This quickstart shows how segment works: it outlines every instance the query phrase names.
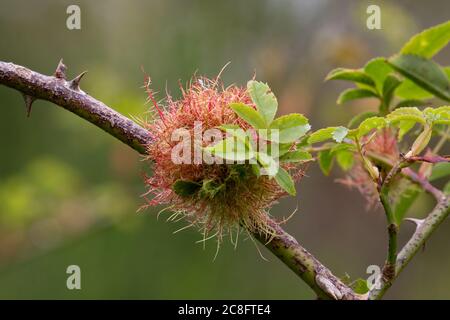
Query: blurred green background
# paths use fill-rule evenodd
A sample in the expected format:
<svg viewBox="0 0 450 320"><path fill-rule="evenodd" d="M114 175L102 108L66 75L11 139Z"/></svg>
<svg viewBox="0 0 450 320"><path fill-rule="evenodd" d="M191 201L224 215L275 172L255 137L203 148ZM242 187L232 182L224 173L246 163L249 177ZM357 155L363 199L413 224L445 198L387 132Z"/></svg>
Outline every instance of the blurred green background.
<svg viewBox="0 0 450 320"><path fill-rule="evenodd" d="M142 67L152 76L154 88L162 99L165 89L179 97L178 80L186 83L195 72L214 77L227 62L232 61L222 76L226 84L235 83L242 85L256 73L257 78L268 82L279 98L281 113L300 112L307 115L315 129L325 125L345 124L356 112L376 107L370 100L339 106L335 104L338 92L347 86L342 83L324 83L323 78L334 66L359 67L372 57L393 54L412 35L422 29L449 19L450 2L442 0L416 1L253 0L241 1L143 1L139 0L69 1L48 1L0 0L0 59L23 65L45 74L52 74L60 58L64 58L70 77L89 69L82 85L83 89L127 116L144 117L149 107L145 102ZM142 175L150 169L134 151L83 120L47 102L36 101L30 119L26 118L21 94L0 86L0 298L56 298L215 299L308 299L314 297L310 289L265 249L260 248L268 263L260 257L251 240L241 241L236 251L226 242L214 262L215 242L209 242L205 250L196 242L202 236L191 229L173 235L183 224L174 224L156 219L156 209L137 213L144 191ZM383 263L386 249L385 219L379 208L368 209L360 194L334 182L342 173L335 169L331 177L323 177L314 164L298 186L298 198L284 200L271 211L277 217L288 216L298 205L298 211L285 228L338 275L348 274L353 278L364 277L367 265ZM405 298L450 299L449 224L447 220L385 296L392 299ZM367 5L380 4L382 12L382 31L366 29ZM81 7L82 29L70 31L66 27L66 9L72 3ZM66 268L73 263L81 267L82 290L68 290ZM422 216L434 203L424 195L410 212L410 216ZM440 63L450 65L450 52L448 48L436 58ZM403 243L411 233L413 227L405 223L401 231Z"/></svg>

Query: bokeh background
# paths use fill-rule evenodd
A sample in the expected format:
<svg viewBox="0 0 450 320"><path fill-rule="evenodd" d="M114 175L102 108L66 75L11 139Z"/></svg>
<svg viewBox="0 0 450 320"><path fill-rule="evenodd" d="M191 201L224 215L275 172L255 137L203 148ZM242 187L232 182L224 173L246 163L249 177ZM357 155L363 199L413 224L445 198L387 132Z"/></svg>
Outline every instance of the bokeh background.
<svg viewBox="0 0 450 320"><path fill-rule="evenodd" d="M212 77L230 60L223 76L224 82L243 85L256 73L257 78L268 82L279 98L281 113L300 112L308 116L314 128L345 123L358 111L376 108L372 100L364 100L336 107L335 99L346 83L323 83L327 71L339 66L360 67L370 58L395 53L410 36L422 29L450 19L450 2L445 0L361 1L310 0L182 1L168 0L48 1L0 0L0 60L15 62L45 74L52 74L60 58L64 58L70 77L89 69L82 85L83 89L127 116L144 117L149 108L146 104L141 66L152 76L154 88L162 99L165 89L179 97L178 82L186 83L195 72ZM21 94L0 86L0 298L53 298L216 299L309 299L314 297L310 289L264 248L260 248L268 262L261 258L252 240L240 241L237 250L225 242L214 262L215 242L208 242L205 250L196 242L202 236L191 229L173 235L183 224L172 224L156 218L157 209L137 213L144 190L141 176L150 169L134 151L78 117L44 101L36 101L30 118L26 118ZM298 198L285 200L271 210L275 217L287 216L298 206L298 211L285 228L338 275L365 278L367 265L383 263L386 249L385 218L379 208L367 208L363 198L356 192L334 182L343 173L336 169L330 177L325 178L314 164L298 186ZM393 299L405 298L450 299L450 255L448 250L450 223L446 221L400 277L386 297ZM382 31L366 29L366 6L376 3L382 7ZM71 31L66 28L66 7L74 3L81 7L82 29ZM66 268L73 263L81 267L82 290L68 290ZM434 201L423 195L408 215L419 217L432 207ZM436 59L444 65L450 64L450 50L446 49ZM414 229L406 223L401 230L402 244Z"/></svg>

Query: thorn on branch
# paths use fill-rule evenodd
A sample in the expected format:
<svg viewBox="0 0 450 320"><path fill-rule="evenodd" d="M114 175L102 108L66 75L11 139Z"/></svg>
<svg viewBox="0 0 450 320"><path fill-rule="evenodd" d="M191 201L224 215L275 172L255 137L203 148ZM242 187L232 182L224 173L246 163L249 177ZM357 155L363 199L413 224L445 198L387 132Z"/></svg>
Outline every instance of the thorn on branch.
<svg viewBox="0 0 450 320"><path fill-rule="evenodd" d="M55 71L54 76L59 79L63 79L66 80L66 76L65 71L66 73L67 67L64 65L63 60L62 58L61 58Z"/></svg>
<svg viewBox="0 0 450 320"><path fill-rule="evenodd" d="M69 87L74 90L80 90L79 84L84 75L88 72L86 71L84 71L72 80L69 83Z"/></svg>
<svg viewBox="0 0 450 320"><path fill-rule="evenodd" d="M403 220L408 221L414 223L416 225L416 229L420 227L423 224L424 220L424 219L407 218L406 218Z"/></svg>
<svg viewBox="0 0 450 320"><path fill-rule="evenodd" d="M333 284L333 282L328 279L320 274L316 274L315 280L318 286L331 297L336 300L338 300L342 299L343 295L339 289Z"/></svg>
<svg viewBox="0 0 450 320"><path fill-rule="evenodd" d="M24 102L25 100L26 111L27 117L30 117L32 106L33 102L37 99L29 95L23 94Z"/></svg>

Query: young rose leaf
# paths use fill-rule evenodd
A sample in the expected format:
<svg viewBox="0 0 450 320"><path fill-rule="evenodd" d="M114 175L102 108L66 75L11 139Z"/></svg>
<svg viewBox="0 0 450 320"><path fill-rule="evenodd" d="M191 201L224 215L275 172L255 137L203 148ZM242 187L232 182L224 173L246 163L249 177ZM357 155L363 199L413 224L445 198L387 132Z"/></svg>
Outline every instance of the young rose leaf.
<svg viewBox="0 0 450 320"><path fill-rule="evenodd" d="M415 100L428 99L433 98L433 94L423 89L412 81L408 79L404 79L402 83L400 84L395 93L398 97L405 99Z"/></svg>
<svg viewBox="0 0 450 320"><path fill-rule="evenodd" d="M386 120L382 117L372 117L365 120L359 125L357 134L358 138L360 138L375 129L377 130L382 128L386 126Z"/></svg>
<svg viewBox="0 0 450 320"><path fill-rule="evenodd" d="M336 156L336 161L341 168L342 170L347 171L352 168L352 167L354 163L354 153L353 153L349 151L344 150L337 152L335 156Z"/></svg>
<svg viewBox="0 0 450 320"><path fill-rule="evenodd" d="M316 131L312 133L308 139L308 143L311 144L331 139L334 139L335 141L340 143L344 139L348 132L348 129L344 127L340 126L341 127L333 127L323 128Z"/></svg>
<svg viewBox="0 0 450 320"><path fill-rule="evenodd" d="M259 112L265 120L267 124L270 124L274 118L277 111L278 105L277 99L267 84L252 80L247 83L247 89L250 96L252 100L256 106Z"/></svg>
<svg viewBox="0 0 450 320"><path fill-rule="evenodd" d="M265 170L265 173L271 177L275 176L277 173L279 169L279 164L274 158L263 152L259 152L257 153L256 154L256 158L261 167Z"/></svg>
<svg viewBox="0 0 450 320"><path fill-rule="evenodd" d="M332 152L329 150L325 150L318 153L318 158L319 166L322 171L324 174L324 175L328 176L332 168L333 164L333 160L334 158Z"/></svg>
<svg viewBox="0 0 450 320"><path fill-rule="evenodd" d="M430 123L435 124L439 124L450 125L450 106L441 106L443 107L433 108L426 108L423 112L424 115Z"/></svg>
<svg viewBox="0 0 450 320"><path fill-rule="evenodd" d="M438 25L425 30L418 34L414 36L405 44L401 50L401 54L414 54L426 58L431 58L443 48L447 45L450 40L450 21L446 22Z"/></svg>
<svg viewBox="0 0 450 320"><path fill-rule="evenodd" d="M401 83L402 81L396 76L392 74L389 74L386 78L384 82L382 91L384 104L388 107L391 101L394 93L394 92Z"/></svg>
<svg viewBox="0 0 450 320"><path fill-rule="evenodd" d="M334 131L333 130L332 137L336 142L341 143L345 137L346 137L349 130L346 128L342 126L338 126Z"/></svg>
<svg viewBox="0 0 450 320"><path fill-rule="evenodd" d="M392 203L392 208L394 212L394 217L398 225L400 225L404 218L408 210L414 202L418 197L422 191L420 187L406 179L402 178L403 179L397 179L393 181L392 188L396 192L391 193L390 200Z"/></svg>
<svg viewBox="0 0 450 320"><path fill-rule="evenodd" d="M383 85L387 76L393 71L392 67L387 63L385 58L380 57L371 60L365 65L364 69L365 73L369 75L374 81L376 85L377 92L381 93L382 91Z"/></svg>
<svg viewBox="0 0 450 320"><path fill-rule="evenodd" d="M443 189L444 194L449 195L450 195L450 181L448 182L447 182Z"/></svg>
<svg viewBox="0 0 450 320"><path fill-rule="evenodd" d="M395 108L412 107L419 107L428 105L429 103L419 99L407 99L400 101L395 107Z"/></svg>
<svg viewBox="0 0 450 320"><path fill-rule="evenodd" d="M434 62L418 56L412 55L396 55L389 59L389 63L400 73L427 91L444 100L450 101L450 85L449 80L445 72Z"/></svg>
<svg viewBox="0 0 450 320"><path fill-rule="evenodd" d="M438 179L446 177L450 175L450 163L448 162L441 162L434 165L433 166L431 175L429 179L431 181L438 180Z"/></svg>
<svg viewBox="0 0 450 320"><path fill-rule="evenodd" d="M293 145L293 143L278 143L272 142L269 144L267 144L267 154L275 158L278 158L289 152L289 151Z"/></svg>
<svg viewBox="0 0 450 320"><path fill-rule="evenodd" d="M233 103L229 105L237 115L248 123L253 127L256 129L262 129L267 128L267 124L264 118L258 112L258 111L249 106L242 103Z"/></svg>
<svg viewBox="0 0 450 320"><path fill-rule="evenodd" d="M365 294L370 290L367 284L367 280L365 280L360 278L352 282L350 286L356 294L360 294L361 295Z"/></svg>
<svg viewBox="0 0 450 320"><path fill-rule="evenodd" d="M249 145L243 140L234 136L232 136L222 140L213 146L208 147L204 149L214 155L223 159L234 161L241 161L248 160L254 158L255 154Z"/></svg>
<svg viewBox="0 0 450 320"><path fill-rule="evenodd" d="M425 124L426 122L425 118L423 114L418 108L414 107L406 107L402 108L398 108L394 110L389 114L386 116L387 120L392 124L395 124L403 120L407 120L422 123L420 124Z"/></svg>
<svg viewBox="0 0 450 320"><path fill-rule="evenodd" d="M172 188L176 194L182 197L185 197L194 195L202 186L202 185L196 182L191 181L187 180L183 180L179 179L173 184Z"/></svg>
<svg viewBox="0 0 450 320"><path fill-rule="evenodd" d="M398 128L399 129L398 134L398 140L401 141L406 133L407 133L415 126L416 122L417 121L411 120L400 120L402 121L398 121L396 125Z"/></svg>
<svg viewBox="0 0 450 320"><path fill-rule="evenodd" d="M360 83L371 86L375 86L374 82L364 71L360 70L340 68L338 68L333 70L327 75L325 79L326 81L331 80L343 80L350 81L358 83Z"/></svg>
<svg viewBox="0 0 450 320"><path fill-rule="evenodd" d="M290 195L294 196L296 195L296 191L294 182L292 178L288 172L284 169L280 167L278 170L277 174L275 175L275 179L282 189L289 193Z"/></svg>
<svg viewBox="0 0 450 320"><path fill-rule="evenodd" d="M378 113L376 112L369 112L371 111L367 112L361 113L353 117L349 122L347 126L349 128L354 128L358 126L362 122L366 119L372 117L377 116Z"/></svg>
<svg viewBox="0 0 450 320"><path fill-rule="evenodd" d="M300 150L296 150L287 153L281 156L279 159L282 162L299 162L308 161L312 159L313 159L312 155L308 152Z"/></svg>
<svg viewBox="0 0 450 320"><path fill-rule="evenodd" d="M374 92L367 89L361 89L357 88L355 89L348 89L342 92L339 96L337 100L337 104L342 104L349 101L357 99L367 98L374 97L379 97Z"/></svg>
<svg viewBox="0 0 450 320"><path fill-rule="evenodd" d="M305 133L309 131L311 127L308 122L308 119L302 115L297 113L293 113L288 115L282 116L276 119L271 123L270 128L279 130L279 134L278 138L280 143L288 143L293 142L305 135Z"/></svg>

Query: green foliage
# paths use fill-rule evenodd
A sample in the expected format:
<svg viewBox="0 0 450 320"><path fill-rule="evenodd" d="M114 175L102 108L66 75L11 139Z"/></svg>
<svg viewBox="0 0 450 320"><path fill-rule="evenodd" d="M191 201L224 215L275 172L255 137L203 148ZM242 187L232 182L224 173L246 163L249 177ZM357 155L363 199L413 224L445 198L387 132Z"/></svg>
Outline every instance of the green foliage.
<svg viewBox="0 0 450 320"><path fill-rule="evenodd" d="M348 133L348 129L344 127L340 126L341 127L331 127L320 129L311 134L308 139L308 143L311 144L324 141L331 139L333 139L338 142L342 142L342 141Z"/></svg>
<svg viewBox="0 0 450 320"><path fill-rule="evenodd" d="M379 57L371 60L365 65L364 70L373 80L375 82L375 86L377 90L377 92L381 93L386 77L394 70L387 63L385 58Z"/></svg>
<svg viewBox="0 0 450 320"><path fill-rule="evenodd" d="M289 143L294 142L304 135L309 131L311 127L308 122L308 119L302 115L297 113L286 115L280 117L275 120L270 124L270 129L279 129L279 142L284 143Z"/></svg>
<svg viewBox="0 0 450 320"><path fill-rule="evenodd" d="M350 286L356 294L365 294L369 291L369 287L367 285L367 280L366 280L359 278L351 283Z"/></svg>
<svg viewBox="0 0 450 320"><path fill-rule="evenodd" d="M406 55L396 55L389 59L389 62L392 67L400 73L427 91L446 101L450 101L450 87L449 80L446 74L439 65L432 61L422 57L410 54Z"/></svg>
<svg viewBox="0 0 450 320"><path fill-rule="evenodd" d="M402 81L396 76L393 74L389 74L386 78L383 84L382 94L383 98L383 102L386 107L389 106L395 91Z"/></svg>
<svg viewBox="0 0 450 320"><path fill-rule="evenodd" d="M333 166L333 160L334 158L332 153L331 150L325 150L318 153L318 160L320 168L324 174L325 175L329 175L330 172Z"/></svg>
<svg viewBox="0 0 450 320"><path fill-rule="evenodd" d="M261 169L264 169L269 176L274 178L281 187L291 195L295 195L295 187L290 176L283 168L279 168L279 162L298 162L311 160L312 156L307 152L300 150L296 150L289 152L295 142L306 134L311 128L306 117L297 113L282 116L274 120L277 111L278 105L277 99L267 84L253 80L247 82L247 90L256 108L240 103L233 103L229 105L237 115L244 120L254 128L258 130L259 139L263 139L270 142L267 147L267 153L254 151L251 145L258 145L252 142L252 137L245 135L239 127L235 125L224 125L220 127L222 130L232 129L240 134L232 133L237 139L235 142L234 137L229 137L215 145L205 149L217 156L227 159L240 161L245 160L256 159L257 164L252 164L251 168L258 177L261 173ZM228 148L231 144L233 148Z"/></svg>
<svg viewBox="0 0 450 320"><path fill-rule="evenodd" d="M359 126L357 130L357 137L360 138L375 129L380 129L386 126L386 122L385 118L381 117L372 117L363 121Z"/></svg>
<svg viewBox="0 0 450 320"><path fill-rule="evenodd" d="M353 128L357 126L366 119L372 117L377 116L378 114L377 112L373 112L369 111L370 112L365 112L358 114L352 118L349 122L347 126L349 128Z"/></svg>
<svg viewBox="0 0 450 320"><path fill-rule="evenodd" d="M374 86L375 84L371 77L368 76L364 71L351 69L338 68L333 70L327 75L326 79L326 81L331 80L345 80L359 83L364 84L371 86Z"/></svg>
<svg viewBox="0 0 450 320"><path fill-rule="evenodd" d="M450 40L450 21L441 24L425 30L422 32L414 36L405 44L401 50L401 54L414 54L426 58L431 58L447 45Z"/></svg>
<svg viewBox="0 0 450 320"><path fill-rule="evenodd" d="M342 104L349 101L359 99L365 98L378 97L377 94L370 90L366 89L357 88L355 89L348 89L342 92L339 96L337 100L337 104Z"/></svg>
<svg viewBox="0 0 450 320"><path fill-rule="evenodd" d="M264 129L268 127L266 120L265 120L259 112L251 107L241 103L231 103L230 106L236 114L248 123L253 127L257 129Z"/></svg>
<svg viewBox="0 0 450 320"><path fill-rule="evenodd" d="M278 103L276 98L267 84L252 80L247 83L247 89L249 93L259 112L263 117L268 124L271 123L275 116L278 107Z"/></svg>
<svg viewBox="0 0 450 320"><path fill-rule="evenodd" d="M432 171L431 175L429 179L431 181L437 180L442 178L447 177L450 175L450 163L446 162L441 162L443 163L438 163L434 165Z"/></svg>
<svg viewBox="0 0 450 320"><path fill-rule="evenodd" d="M280 186L291 195L295 197L296 193L295 185L292 178L286 170L280 167L278 170L277 174L275 175L275 179Z"/></svg>
<svg viewBox="0 0 450 320"><path fill-rule="evenodd" d="M296 150L294 151L288 152L280 156L279 160L282 162L301 162L308 161L313 159L312 155L309 152L301 150Z"/></svg>
<svg viewBox="0 0 450 320"><path fill-rule="evenodd" d="M422 192L422 189L418 186L405 178L401 178L393 182L391 189L392 190L390 200L392 204L392 210L393 208L395 222L399 225L401 224L407 212L410 208L414 202Z"/></svg>

